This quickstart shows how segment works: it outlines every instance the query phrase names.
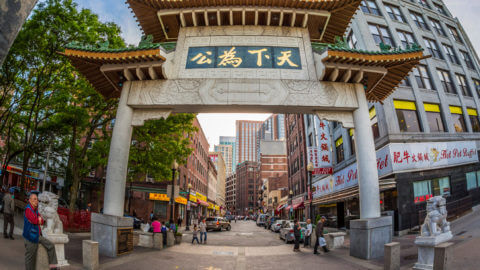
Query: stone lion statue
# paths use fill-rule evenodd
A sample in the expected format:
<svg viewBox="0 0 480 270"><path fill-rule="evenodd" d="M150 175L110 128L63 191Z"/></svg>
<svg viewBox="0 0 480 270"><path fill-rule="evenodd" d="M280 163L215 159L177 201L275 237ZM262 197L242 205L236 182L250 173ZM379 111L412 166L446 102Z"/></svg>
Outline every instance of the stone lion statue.
<svg viewBox="0 0 480 270"><path fill-rule="evenodd" d="M42 230L47 234L63 234L63 225L60 219L57 211L58 207L58 200L59 196L53 193L49 192L43 192L38 195L39 205L39 212L45 221Z"/></svg>
<svg viewBox="0 0 480 270"><path fill-rule="evenodd" d="M421 236L436 236L441 234L450 232L450 223L446 221L447 216L446 203L446 199L441 196L437 196L430 198L427 202L427 215L421 228Z"/></svg>

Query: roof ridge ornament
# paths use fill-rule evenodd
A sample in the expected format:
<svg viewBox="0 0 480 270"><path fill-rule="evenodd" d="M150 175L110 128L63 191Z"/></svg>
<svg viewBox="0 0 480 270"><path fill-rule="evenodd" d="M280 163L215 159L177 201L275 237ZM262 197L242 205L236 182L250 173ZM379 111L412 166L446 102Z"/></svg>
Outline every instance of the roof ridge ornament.
<svg viewBox="0 0 480 270"><path fill-rule="evenodd" d="M140 48L145 47L149 47L153 45L154 45L153 40L153 35L146 35L142 36L138 46Z"/></svg>

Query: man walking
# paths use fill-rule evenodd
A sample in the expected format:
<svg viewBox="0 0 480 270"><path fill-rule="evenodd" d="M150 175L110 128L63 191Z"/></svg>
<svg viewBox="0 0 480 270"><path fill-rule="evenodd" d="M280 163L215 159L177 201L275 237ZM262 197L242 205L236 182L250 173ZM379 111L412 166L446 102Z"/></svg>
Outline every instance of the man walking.
<svg viewBox="0 0 480 270"><path fill-rule="evenodd" d="M311 240L311 235L313 230L311 222L311 219L307 219L307 224L305 232L304 247L305 249L307 246L311 246L310 242Z"/></svg>
<svg viewBox="0 0 480 270"><path fill-rule="evenodd" d="M205 219L201 219L203 220L201 221L199 226L200 230L200 242L206 244L207 240L207 235L206 224Z"/></svg>
<svg viewBox="0 0 480 270"><path fill-rule="evenodd" d="M324 234L323 234L325 218L326 217L322 216L318 223L316 227L316 240L314 248L314 254L318 254L318 246L321 245L325 253L330 251L326 248L326 244L323 239L322 243L320 243L320 238L324 239Z"/></svg>
<svg viewBox="0 0 480 270"><path fill-rule="evenodd" d="M5 195L3 199L4 203L4 224L3 228L4 238L9 238L13 240L14 240L13 236L14 226L14 206L15 208L14 201L14 189L10 187L9 193ZM8 235L7 232L8 224L10 224L10 229Z"/></svg>
<svg viewBox="0 0 480 270"><path fill-rule="evenodd" d="M294 223L294 229L293 227L294 235L294 247L293 251L295 252L299 252L299 243L301 235L301 228L299 223L298 220L295 220Z"/></svg>
<svg viewBox="0 0 480 270"><path fill-rule="evenodd" d="M40 227L44 222L41 216L38 212L38 196L34 193L29 194L29 204L25 207L24 223L23 234L26 251L25 256L25 264L26 270L33 270L35 269L38 244L41 244L46 250L48 255L49 267L51 269L56 269L57 259L54 245L47 239L42 236L41 227Z"/></svg>

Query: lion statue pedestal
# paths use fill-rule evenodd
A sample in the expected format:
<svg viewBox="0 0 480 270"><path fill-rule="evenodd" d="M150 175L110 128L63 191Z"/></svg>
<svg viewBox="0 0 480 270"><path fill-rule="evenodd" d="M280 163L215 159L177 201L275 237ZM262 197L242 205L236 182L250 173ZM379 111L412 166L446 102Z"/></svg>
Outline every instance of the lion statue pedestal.
<svg viewBox="0 0 480 270"><path fill-rule="evenodd" d="M43 218L44 218L45 222L42 228L42 232L43 236L52 242L55 246L56 253L59 267L68 266L68 262L65 258L65 254L64 245L69 242L68 236L63 233L63 225L60 219L57 211L58 207L58 200L59 196L53 193L49 192L43 192L38 196L39 202L39 212Z"/></svg>
<svg viewBox="0 0 480 270"><path fill-rule="evenodd" d="M453 236L450 230L450 224L447 220L446 202L445 198L438 196L430 198L427 202L427 215L423 224L421 227L421 235L416 238L415 243L418 247L418 260L412 269L423 269L421 270L429 269L429 270L433 269L434 255L435 246L446 241L450 240Z"/></svg>

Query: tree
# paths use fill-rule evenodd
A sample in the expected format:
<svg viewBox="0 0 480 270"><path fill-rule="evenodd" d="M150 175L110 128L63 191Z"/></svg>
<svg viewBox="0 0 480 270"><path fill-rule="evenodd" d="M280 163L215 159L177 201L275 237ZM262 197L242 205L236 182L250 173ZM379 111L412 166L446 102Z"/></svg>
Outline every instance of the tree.
<svg viewBox="0 0 480 270"><path fill-rule="evenodd" d="M73 178L76 182L82 174L86 156L85 141L89 142L98 127L104 125L112 115L116 105L115 100L104 100L86 81L83 77L79 77L67 59L58 54L68 43L75 41L87 44L93 44L108 41L112 48L125 47L124 43L120 36L120 28L113 23L101 23L97 16L87 9L77 10L77 5L71 0L46 0L38 5L24 25L13 45L0 72L0 90L2 95L0 99L0 134L8 142L5 151L4 165L17 156L21 156L24 175L22 175L22 188L26 172L33 156L41 156L51 144L59 155L65 154L65 143L68 142L67 182ZM12 136L13 132L17 135L20 131L20 136Z"/></svg>
<svg viewBox="0 0 480 270"><path fill-rule="evenodd" d="M185 164L189 155L194 151L190 146L192 144L190 139L198 129L192 124L196 116L193 114L176 114L170 116L166 119L152 120L145 122L144 126L135 128L133 132L133 141L129 158L129 180L132 181L147 175L158 181L171 181L171 165L174 160L180 165Z"/></svg>

